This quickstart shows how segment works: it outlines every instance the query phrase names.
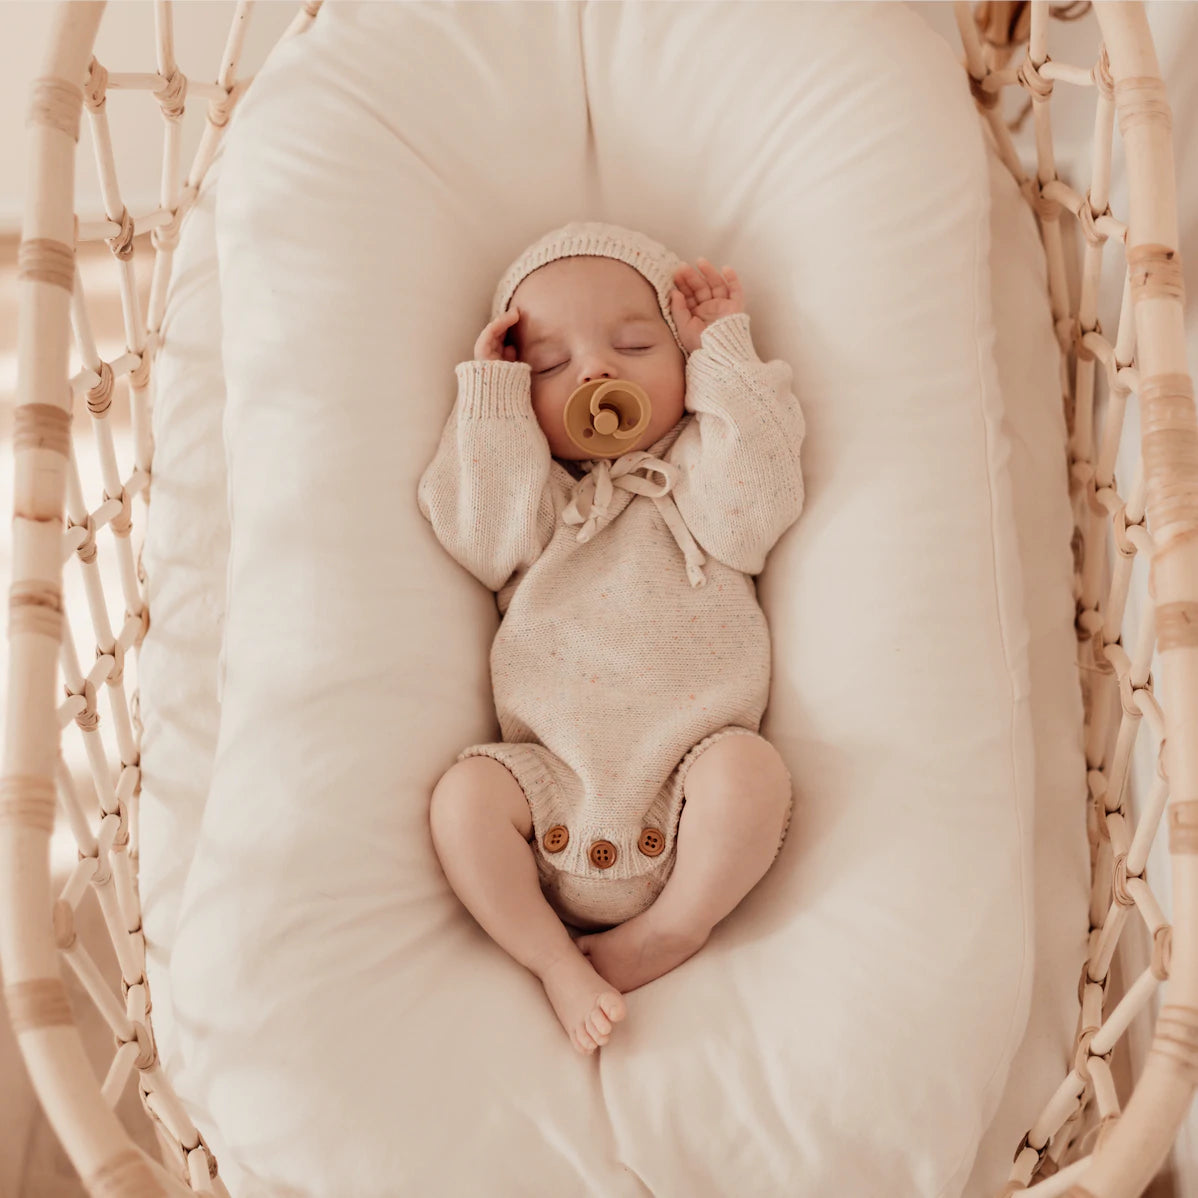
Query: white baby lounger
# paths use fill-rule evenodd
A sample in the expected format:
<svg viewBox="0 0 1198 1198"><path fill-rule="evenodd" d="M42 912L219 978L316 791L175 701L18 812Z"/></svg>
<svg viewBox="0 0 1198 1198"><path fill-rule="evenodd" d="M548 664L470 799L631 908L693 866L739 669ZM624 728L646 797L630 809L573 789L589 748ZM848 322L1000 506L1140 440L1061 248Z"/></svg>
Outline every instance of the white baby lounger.
<svg viewBox="0 0 1198 1198"><path fill-rule="evenodd" d="M188 89L214 101L190 185L147 214L123 212L108 147L105 90L154 77L109 75L91 56L102 5L64 6L31 108L35 167L23 238L8 722L0 828L0 928L7 1007L43 1105L92 1195L231 1193L237 1198L392 1198L397 1195L998 1197L1018 1190L1099 1198L1140 1195L1166 1155L1198 1079L1197 847L1193 606L1198 600L1197 426L1184 351L1168 108L1141 6L1101 8L1093 179L1055 181L1048 117L1054 83L1084 74L1047 58L1048 7L991 6L957 8L968 70L907 6L746 3L311 4L252 82L234 86L242 7L217 84ZM461 745L496 738L486 661L498 619L493 595L445 555L415 506L416 480L433 451L498 270L537 233L575 217L616 221L739 271L761 354L790 362L806 419L805 508L756 579L773 644L770 703L762 727L795 778L795 816L777 863L693 959L627 997L629 1016L595 1057L575 1054L534 978L488 939L446 885L427 832L427 795ZM128 272L130 234L151 228L163 272L119 362L97 360L73 263L75 239L106 237ZM107 182L108 219L73 218L73 162L84 101ZM102 1087L89 1067L64 978L80 978L120 1045ZM124 984L105 992L72 918L91 883L112 933ZM1025 178L994 96L1012 82L1034 97L1041 183ZM1128 282L1120 318L1097 323L1093 267L1109 239L1127 242ZM1167 988L1134 1092L1113 1054L1120 1035L1162 982ZM81 496L71 443L70 395L96 424L105 495ZM1135 820L1123 782L1139 724L1169 756ZM1149 888L1143 865L1167 801L1177 937ZM110 1110L135 1065L163 1162L136 1145ZM85 812L60 757L60 727L80 726L103 811ZM51 895L46 861L57 801L83 852L65 892ZM1130 227L1105 210L1114 113L1131 170ZM112 456L106 396L128 376L134 417L132 463ZM1129 916L1148 925L1151 964L1115 988L1118 936ZM1142 402L1143 470L1112 472L1130 393ZM1145 624L1118 636L1135 555L1153 563ZM162 6L158 98L169 120L183 96ZM83 626L63 621L62 561L89 583ZM1068 209L1087 237L1085 288L1061 229ZM119 564L107 604L93 582L105 554ZM1018 72L1008 64L1010 28L1031 47Z"/></svg>

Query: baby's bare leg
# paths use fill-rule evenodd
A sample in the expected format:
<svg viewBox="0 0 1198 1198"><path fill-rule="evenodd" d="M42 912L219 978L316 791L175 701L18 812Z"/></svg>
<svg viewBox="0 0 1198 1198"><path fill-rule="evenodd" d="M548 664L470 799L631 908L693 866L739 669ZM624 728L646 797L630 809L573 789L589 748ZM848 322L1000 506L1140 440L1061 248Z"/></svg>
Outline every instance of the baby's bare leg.
<svg viewBox="0 0 1198 1198"><path fill-rule="evenodd" d="M532 820L525 794L511 772L495 758L474 756L455 763L439 780L430 802L430 826L435 849L451 888L485 931L506 952L539 978L561 1023L580 1052L592 1052L610 1038L612 1023L623 1019L627 1010L619 991L600 976L578 948L541 891L531 847Z"/></svg>
<svg viewBox="0 0 1198 1198"><path fill-rule="evenodd" d="M661 976L694 955L705 943L715 925L728 915L764 876L774 860L792 795L789 773L777 750L760 736L732 735L715 742L691 765L684 783L685 803L679 824L675 867L653 906L618 927L577 940L578 947L590 957L599 973L625 993Z"/></svg>
<svg viewBox="0 0 1198 1198"><path fill-rule="evenodd" d="M761 736L733 735L719 740L698 757L687 774L684 789L686 800L679 826L676 866L652 908L661 927L707 939L713 927L733 911L768 871L774 860L792 795L790 775L778 751Z"/></svg>

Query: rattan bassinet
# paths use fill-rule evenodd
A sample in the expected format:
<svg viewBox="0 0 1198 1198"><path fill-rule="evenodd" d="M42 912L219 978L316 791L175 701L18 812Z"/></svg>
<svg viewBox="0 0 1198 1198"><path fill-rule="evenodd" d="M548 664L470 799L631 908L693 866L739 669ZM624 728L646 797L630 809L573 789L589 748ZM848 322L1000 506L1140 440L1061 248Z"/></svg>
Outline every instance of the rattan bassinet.
<svg viewBox="0 0 1198 1198"><path fill-rule="evenodd" d="M239 3L215 84L185 80L175 62L169 4L156 2L157 70L146 74L108 74L92 55L104 3L63 3L31 98L29 184L19 261L20 329L15 435L14 562L9 611L9 705L0 806L0 940L7 1009L40 1100L90 1194L106 1196L227 1192L210 1151L178 1102L158 1061L150 1025L138 888L139 724L136 693L124 680L125 655L143 642L150 615L131 535L134 497L146 499L152 473L149 392L172 257L181 227L248 78L234 79L250 4ZM1048 56L1049 17L1082 17L1089 5L955 4L971 91L1039 224L1046 252L1070 445L1068 476L1073 506L1079 679L1085 702L1092 882L1090 951L1079 985L1080 1006L1072 1068L1017 1146L1006 1195L1072 1166L1068 1196L1126 1198L1141 1194L1165 1159L1198 1083L1198 739L1182 731L1198 722L1198 430L1186 360L1170 112L1144 10L1136 2L1096 6L1103 48L1092 69L1054 62ZM134 215L121 202L111 155L105 88L149 89L165 120L164 200L158 209ZM77 243L102 239L119 261L129 346L116 362L101 361L91 340L75 260ZM74 556L91 595L99 585L97 531L110 525L122 569L124 623L112 629L103 603L92 605L95 662L85 670L63 617L63 561ZM1088 188L1057 177L1049 104L1057 82L1095 88L1094 162ZM119 1044L104 1084L95 1080L61 980L60 951L90 991ZM1110 1066L1115 1042L1162 981L1170 986L1142 1072L1121 1111ZM74 934L73 912L90 884L95 889L122 970L121 998L98 988L99 973ZM70 439L73 397L85 396L101 454L105 493L81 507ZM103 809L98 827L90 826L59 759L62 729L73 720L82 733ZM1131 749L1144 716L1156 741L1161 785L1134 826L1125 785ZM99 219L75 216L75 156L84 104L95 138L106 211ZM1108 995L1112 958L1133 907L1152 938L1152 965L1119 996ZM1097 284L1106 240L1124 243L1127 262L1119 326L1112 341L1096 321ZM1025 177L997 100L1011 83L1029 92L1039 166L1035 178ZM135 1066L165 1165L135 1145L113 1110ZM1117 491L1113 471L1127 398L1134 392L1142 403L1141 471L1126 498ZM1167 801L1175 912L1168 923L1145 880L1143 868ZM1131 655L1119 635L1135 553L1149 553L1151 600ZM136 460L119 472L106 416L114 382L129 377ZM79 861L62 895L50 894L49 843L59 805L79 840ZM206 132L185 180L179 176L179 123L185 95L208 100ZM1115 113L1129 166L1130 214L1124 225L1107 202ZM148 312L139 323L131 239L150 230L156 251ZM1070 294L1061 212L1072 212L1084 241L1080 294ZM118 756L111 765L99 726L97 689L108 686ZM1103 366L1110 397L1101 445L1094 428L1096 364ZM73 320L85 369L68 379L68 336ZM321 4L307 0L284 36L303 32ZM1117 691L1122 714L1115 730L1104 714ZM1108 529L1119 552L1105 560ZM67 698L56 698L60 666ZM1009 64L1024 41L1027 57Z"/></svg>

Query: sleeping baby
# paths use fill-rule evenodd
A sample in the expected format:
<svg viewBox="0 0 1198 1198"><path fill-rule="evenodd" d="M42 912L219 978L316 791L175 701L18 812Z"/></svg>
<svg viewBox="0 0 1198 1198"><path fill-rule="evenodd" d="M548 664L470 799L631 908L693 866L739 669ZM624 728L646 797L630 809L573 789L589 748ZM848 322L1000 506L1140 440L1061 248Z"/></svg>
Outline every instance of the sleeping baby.
<svg viewBox="0 0 1198 1198"><path fill-rule="evenodd" d="M491 682L502 741L468 746L438 781L429 802L432 841L450 886L489 937L537 977L576 1050L587 1054L606 1043L626 1011L623 995L687 961L767 872L786 838L793 802L791 777L778 751L759 734L770 683L771 642L753 578L804 505L799 453L806 426L784 361L763 362L754 350L739 277L700 258L693 267L641 233L602 222L573 222L538 239L504 273L472 359L456 365L457 397L434 457L418 482L418 506L448 554L495 593L501 621L490 652ZM567 403L617 379L643 400L630 405L567 421Z"/></svg>

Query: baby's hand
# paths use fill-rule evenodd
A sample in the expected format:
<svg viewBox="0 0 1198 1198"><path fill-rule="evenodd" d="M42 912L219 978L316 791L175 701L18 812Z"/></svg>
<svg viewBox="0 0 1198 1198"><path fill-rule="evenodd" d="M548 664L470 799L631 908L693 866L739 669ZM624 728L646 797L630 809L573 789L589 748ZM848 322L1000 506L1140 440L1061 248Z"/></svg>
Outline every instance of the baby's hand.
<svg viewBox="0 0 1198 1198"><path fill-rule="evenodd" d="M477 339L474 349L474 359L481 360L516 361L517 352L514 346L505 346L504 341L508 332L518 322L520 315L518 308L513 306L487 325Z"/></svg>
<svg viewBox="0 0 1198 1198"><path fill-rule="evenodd" d="M697 258L698 271L685 262L675 273L674 280L678 286L670 295L672 316L684 348L691 353L701 347L701 332L711 323L723 316L744 312L743 290L735 271L729 266L724 266L722 276L704 257Z"/></svg>

